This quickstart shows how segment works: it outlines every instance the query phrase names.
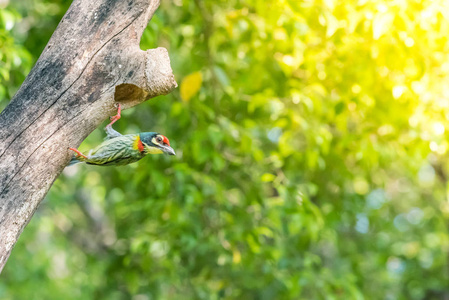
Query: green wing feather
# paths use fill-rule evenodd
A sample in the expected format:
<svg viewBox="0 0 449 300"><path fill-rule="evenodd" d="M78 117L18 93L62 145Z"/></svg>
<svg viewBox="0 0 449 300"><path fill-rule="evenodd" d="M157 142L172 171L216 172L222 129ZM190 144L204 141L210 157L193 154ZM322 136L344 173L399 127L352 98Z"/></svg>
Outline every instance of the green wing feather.
<svg viewBox="0 0 449 300"><path fill-rule="evenodd" d="M110 165L124 165L135 162L139 160L144 157L144 154L139 151L138 149L134 149L133 145L137 138L141 138L138 136L140 135L133 134L129 135L123 135L109 139L105 141L96 148L91 151L88 156L84 161L88 164L97 165L101 165L105 166Z"/></svg>

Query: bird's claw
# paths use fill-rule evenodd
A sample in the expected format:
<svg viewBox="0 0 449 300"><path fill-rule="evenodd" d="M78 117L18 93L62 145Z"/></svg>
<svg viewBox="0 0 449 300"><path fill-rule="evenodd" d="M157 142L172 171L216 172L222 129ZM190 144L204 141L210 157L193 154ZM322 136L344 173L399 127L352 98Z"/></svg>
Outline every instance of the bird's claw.
<svg viewBox="0 0 449 300"><path fill-rule="evenodd" d="M107 125L107 127L112 126L113 122L114 123L121 118L121 104L119 103L115 103L114 106L115 107L117 108L117 114L115 116L111 116L110 118L111 122Z"/></svg>
<svg viewBox="0 0 449 300"><path fill-rule="evenodd" d="M75 152L75 156L78 157L82 157L87 158L87 156L83 154L78 150L74 148L69 148L69 150L71 150Z"/></svg>

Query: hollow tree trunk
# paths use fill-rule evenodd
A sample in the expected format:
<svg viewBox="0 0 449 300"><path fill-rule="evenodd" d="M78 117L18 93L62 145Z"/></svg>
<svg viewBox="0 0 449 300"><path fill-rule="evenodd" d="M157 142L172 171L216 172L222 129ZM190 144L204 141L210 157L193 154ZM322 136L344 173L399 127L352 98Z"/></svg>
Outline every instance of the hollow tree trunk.
<svg viewBox="0 0 449 300"><path fill-rule="evenodd" d="M150 98L168 93L177 86L173 76L167 51L163 48L141 51L139 45L141 36L148 22L159 5L159 0L74 0L71 6L57 28L36 64L11 102L0 115L0 272L20 234L56 178L64 168L72 156L68 148L77 147L99 124L116 111L115 102L120 102L125 109L138 104Z"/></svg>

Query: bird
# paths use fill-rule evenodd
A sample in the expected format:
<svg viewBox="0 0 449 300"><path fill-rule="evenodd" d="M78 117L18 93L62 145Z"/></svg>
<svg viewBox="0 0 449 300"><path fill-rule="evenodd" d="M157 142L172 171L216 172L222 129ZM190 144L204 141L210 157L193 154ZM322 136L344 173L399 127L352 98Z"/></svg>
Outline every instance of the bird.
<svg viewBox="0 0 449 300"><path fill-rule="evenodd" d="M112 124L121 118L121 105L117 104L117 115L111 117L111 122L104 128L107 135L104 142L94 149L90 150L88 155L85 155L75 148L68 148L75 153L68 165L70 166L79 163L84 163L92 165L105 166L119 166L137 162L148 154L160 154L165 153L171 155L176 155L167 137L155 132L144 132L136 134L131 134L123 135L112 128Z"/></svg>

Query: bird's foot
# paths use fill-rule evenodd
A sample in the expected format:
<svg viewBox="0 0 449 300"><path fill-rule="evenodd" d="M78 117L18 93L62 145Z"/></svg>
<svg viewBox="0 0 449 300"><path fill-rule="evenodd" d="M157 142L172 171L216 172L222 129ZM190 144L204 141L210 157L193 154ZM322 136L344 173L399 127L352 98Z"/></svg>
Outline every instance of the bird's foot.
<svg viewBox="0 0 449 300"><path fill-rule="evenodd" d="M87 156L83 154L78 150L74 148L69 148L69 150L71 150L75 152L77 154L74 154L78 157L81 157L79 156L86 158L87 158Z"/></svg>
<svg viewBox="0 0 449 300"><path fill-rule="evenodd" d="M116 123L115 122L121 118L121 105L120 103L116 103L115 105L117 108L117 114L115 116L111 116L110 118L111 122L105 127L109 127L113 125L112 124Z"/></svg>

